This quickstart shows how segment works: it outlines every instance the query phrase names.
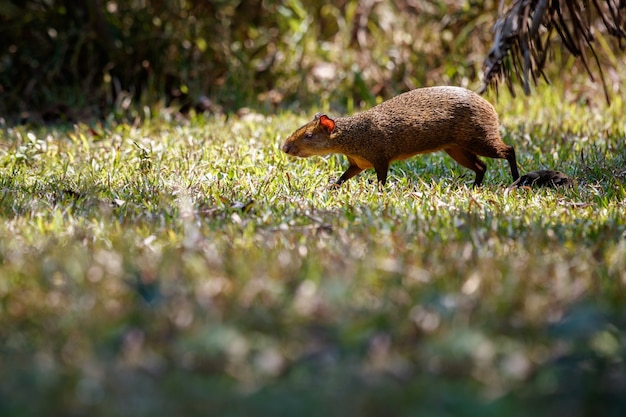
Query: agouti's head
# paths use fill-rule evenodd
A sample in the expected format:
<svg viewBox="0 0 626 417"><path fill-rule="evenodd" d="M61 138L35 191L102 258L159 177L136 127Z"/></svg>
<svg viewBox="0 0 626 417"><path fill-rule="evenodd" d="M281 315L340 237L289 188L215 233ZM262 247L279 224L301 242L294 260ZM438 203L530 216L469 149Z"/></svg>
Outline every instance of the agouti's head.
<svg viewBox="0 0 626 417"><path fill-rule="evenodd" d="M307 157L315 155L323 155L332 153L333 145L333 141L332 134L335 128L335 121L324 114L317 113L312 121L306 124L297 130L285 140L282 150L289 155L301 157Z"/></svg>

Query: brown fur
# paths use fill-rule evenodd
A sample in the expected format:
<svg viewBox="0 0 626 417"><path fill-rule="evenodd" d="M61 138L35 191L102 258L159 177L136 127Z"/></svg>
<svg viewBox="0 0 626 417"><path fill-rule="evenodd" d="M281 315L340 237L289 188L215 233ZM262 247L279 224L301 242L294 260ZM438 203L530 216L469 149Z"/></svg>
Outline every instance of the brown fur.
<svg viewBox="0 0 626 417"><path fill-rule="evenodd" d="M498 117L492 105L477 94L460 87L431 87L413 90L395 97L359 114L333 120L324 115L316 115L315 119L300 128L287 138L282 148L287 154L302 157L339 153L346 155L350 165L337 182L338 186L367 168L375 168L379 183L385 184L389 165L392 161L405 159L421 153L428 153L443 150L458 162L476 173L475 186L480 185L487 167L477 156L508 159L514 181L519 178L513 147L505 145L500 137Z"/></svg>

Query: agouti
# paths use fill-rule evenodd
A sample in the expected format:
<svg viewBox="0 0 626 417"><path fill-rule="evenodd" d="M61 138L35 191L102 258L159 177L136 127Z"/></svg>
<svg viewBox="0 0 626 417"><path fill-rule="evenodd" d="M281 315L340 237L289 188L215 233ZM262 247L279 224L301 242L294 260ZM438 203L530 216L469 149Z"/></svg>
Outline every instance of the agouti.
<svg viewBox="0 0 626 417"><path fill-rule="evenodd" d="M428 153L443 150L461 165L475 171L475 186L481 185L487 166L478 156L506 159L510 165L513 181L519 178L514 149L503 142L500 137L498 117L492 105L474 92L460 87L441 86L417 89L401 94L359 114L334 120L323 114L317 114L313 120L300 128L287 138L282 149L287 154L300 157L338 153L346 155L350 165L335 184L339 185L368 168L374 168L380 185L386 183L389 165L392 161L406 159L420 153Z"/></svg>

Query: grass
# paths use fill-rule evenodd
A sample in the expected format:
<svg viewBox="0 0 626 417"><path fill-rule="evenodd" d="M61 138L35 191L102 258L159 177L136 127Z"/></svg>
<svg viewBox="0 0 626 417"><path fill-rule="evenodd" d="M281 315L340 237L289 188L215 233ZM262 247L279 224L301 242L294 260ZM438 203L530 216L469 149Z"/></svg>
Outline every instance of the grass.
<svg viewBox="0 0 626 417"><path fill-rule="evenodd" d="M626 213L624 105L617 96L611 108L561 103L559 91L544 89L531 98L490 97L501 116L505 141L515 146L522 173L541 168L557 168L578 179L577 186L563 189L506 190L511 180L507 162L490 160L483 188L472 189L473 176L441 152L394 165L386 188L378 192L374 172L365 172L334 191L326 187L346 166L341 156L292 160L278 150L283 139L312 115L280 114L245 118L195 115L177 121L164 112L136 125L117 123L48 127L4 126L0 151L0 414L9 416L54 415L362 415L496 416L621 415L624 409L626 342Z"/></svg>

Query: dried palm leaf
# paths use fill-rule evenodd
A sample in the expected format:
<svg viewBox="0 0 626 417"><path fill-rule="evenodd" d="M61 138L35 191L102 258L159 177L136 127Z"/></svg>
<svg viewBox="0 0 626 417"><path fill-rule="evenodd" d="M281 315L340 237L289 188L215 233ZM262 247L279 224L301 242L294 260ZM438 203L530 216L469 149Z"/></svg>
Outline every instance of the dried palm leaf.
<svg viewBox="0 0 626 417"><path fill-rule="evenodd" d="M626 37L626 27L623 15L626 10L626 0L513 0L509 7L505 9L505 1L501 0L498 13L499 17L494 26L494 42L483 65L484 82L483 91L490 85L497 86L499 80L504 79L511 93L515 94L513 86L514 77L521 81L526 94L530 94L530 79L536 84L539 76L546 78L544 70L555 31L561 41L561 45L576 57L580 58L591 79L595 81L589 54L597 67L607 101L609 96L601 63L594 47L594 38L603 34L593 30L594 26L604 26L608 35L617 39L619 49L624 50Z"/></svg>
<svg viewBox="0 0 626 417"><path fill-rule="evenodd" d="M561 186L570 186L574 184L574 180L564 173L560 171L550 170L536 170L523 175L510 185L509 188L520 187L546 187L555 188Z"/></svg>

